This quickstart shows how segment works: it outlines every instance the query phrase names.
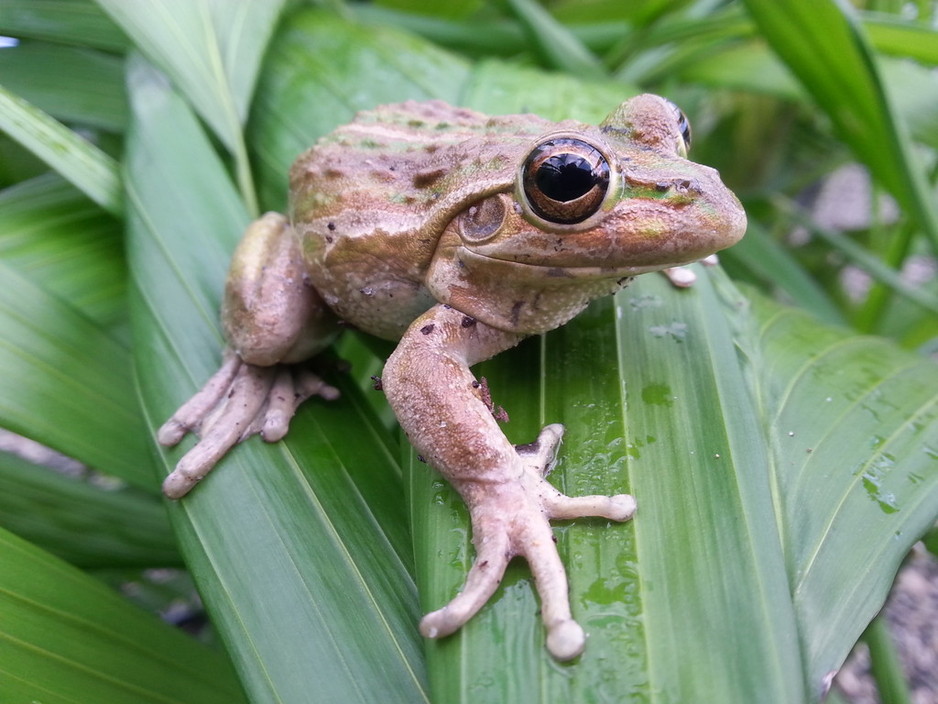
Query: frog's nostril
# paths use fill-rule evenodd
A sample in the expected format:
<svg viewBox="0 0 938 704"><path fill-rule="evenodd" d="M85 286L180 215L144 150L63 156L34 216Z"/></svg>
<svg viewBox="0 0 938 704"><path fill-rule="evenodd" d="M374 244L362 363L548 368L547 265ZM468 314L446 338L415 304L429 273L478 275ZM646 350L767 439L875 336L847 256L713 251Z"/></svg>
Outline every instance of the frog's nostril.
<svg viewBox="0 0 938 704"><path fill-rule="evenodd" d="M683 194L691 193L694 194L699 194L703 192L697 180L692 180L682 179L674 182L674 188L676 192Z"/></svg>
<svg viewBox="0 0 938 704"><path fill-rule="evenodd" d="M704 191L696 179L685 179L674 179L654 182L654 188L657 192L664 193L671 191L680 194L699 194Z"/></svg>

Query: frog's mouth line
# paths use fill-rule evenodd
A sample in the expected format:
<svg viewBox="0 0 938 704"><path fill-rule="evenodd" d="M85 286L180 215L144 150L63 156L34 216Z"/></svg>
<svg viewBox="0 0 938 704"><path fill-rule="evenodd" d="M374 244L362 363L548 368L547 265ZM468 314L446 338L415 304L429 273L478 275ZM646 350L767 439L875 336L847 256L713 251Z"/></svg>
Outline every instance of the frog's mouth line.
<svg viewBox="0 0 938 704"><path fill-rule="evenodd" d="M471 250L461 245L456 253L456 259L470 271L481 269L491 273L494 266L497 273L510 276L519 274L521 279L554 279L559 283L565 279L572 283L578 280L596 280L629 277L693 263L696 259L641 265L629 265L614 267L609 267L590 265L545 265L520 262L512 259L483 254Z"/></svg>

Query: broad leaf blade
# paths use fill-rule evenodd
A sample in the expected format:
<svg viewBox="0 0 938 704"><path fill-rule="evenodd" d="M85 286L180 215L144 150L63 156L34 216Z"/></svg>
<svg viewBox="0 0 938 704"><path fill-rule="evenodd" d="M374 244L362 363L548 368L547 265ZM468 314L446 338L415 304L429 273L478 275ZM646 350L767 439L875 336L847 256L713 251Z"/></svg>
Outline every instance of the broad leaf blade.
<svg viewBox="0 0 938 704"><path fill-rule="evenodd" d="M602 79L607 73L602 64L569 30L556 20L539 4L530 0L509 0L508 5L527 32L531 34L538 49L544 56L548 65L585 78Z"/></svg>
<svg viewBox="0 0 938 704"><path fill-rule="evenodd" d="M841 665L849 642L856 639L882 605L898 566L912 544L933 524L938 510L938 399L938 368L933 362L905 353L883 339L850 335L841 330L822 328L802 313L760 302L755 313L762 323L759 342L762 353L754 360L756 377L762 380L766 427L776 455L774 470L782 539L810 682L818 689L825 675Z"/></svg>
<svg viewBox="0 0 938 704"><path fill-rule="evenodd" d="M666 281L645 278L641 290L618 295L619 376L624 382L630 477L644 512L635 525L652 689L665 692L664 701L689 701L700 691L715 692L715 701L801 701L806 700L793 619L767 473L769 454L746 382L739 368L729 322L744 303L739 297L723 299L710 287L710 277L700 277L692 297L669 289Z"/></svg>
<svg viewBox="0 0 938 704"><path fill-rule="evenodd" d="M875 14L867 12L862 15L864 26L876 48L886 54L911 58L926 64L938 65L938 44L935 40L936 29L924 22L909 21L896 16Z"/></svg>
<svg viewBox="0 0 938 704"><path fill-rule="evenodd" d="M347 699L408 702L424 700L414 587L406 567L411 561L401 505L385 499L400 493L399 475L383 429L350 383L339 381L345 399L331 404L312 402L293 422L288 440L268 447L257 438L237 448L192 495L172 506L171 517L180 536L181 547L253 701L302 701L313 692L326 701ZM134 318L141 392L151 425L156 426L205 381L218 361L222 345L216 317L228 254L248 218L221 163L192 114L156 71L137 61L130 73L133 119L128 148L128 183L131 196L131 260L136 278ZM177 450L164 457L167 473L181 453Z"/></svg>
<svg viewBox="0 0 938 704"><path fill-rule="evenodd" d="M97 0L100 4L134 41L136 46L169 76L232 154L239 191L249 213L256 216L258 208L252 173L242 132L260 63L285 0L255 0L251 2L236 3L220 0Z"/></svg>
<svg viewBox="0 0 938 704"><path fill-rule="evenodd" d="M81 701L115 704L164 704L171 702L198 704L234 704L245 699L226 659L175 629L131 605L125 598L78 570L0 528L0 664L0 690L5 701L42 702L46 704L68 704Z"/></svg>

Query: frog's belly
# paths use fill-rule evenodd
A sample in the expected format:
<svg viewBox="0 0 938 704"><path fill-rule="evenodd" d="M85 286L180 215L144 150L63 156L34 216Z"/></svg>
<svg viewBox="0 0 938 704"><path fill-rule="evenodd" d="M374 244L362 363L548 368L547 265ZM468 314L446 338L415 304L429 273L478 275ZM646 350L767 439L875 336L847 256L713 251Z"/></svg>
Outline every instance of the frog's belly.
<svg viewBox="0 0 938 704"><path fill-rule="evenodd" d="M312 274L313 283L328 306L344 321L367 333L389 340L398 340L413 320L437 303L425 287L408 280L382 279L371 276L366 278L350 274L344 277L320 271L320 275Z"/></svg>
<svg viewBox="0 0 938 704"><path fill-rule="evenodd" d="M424 285L425 272L438 238L415 235L413 229L400 224L394 232L384 223L380 212L360 211L345 208L341 214L334 216L325 215L294 226L311 281L327 305L344 321L368 333L389 340L398 340L412 321L437 302Z"/></svg>

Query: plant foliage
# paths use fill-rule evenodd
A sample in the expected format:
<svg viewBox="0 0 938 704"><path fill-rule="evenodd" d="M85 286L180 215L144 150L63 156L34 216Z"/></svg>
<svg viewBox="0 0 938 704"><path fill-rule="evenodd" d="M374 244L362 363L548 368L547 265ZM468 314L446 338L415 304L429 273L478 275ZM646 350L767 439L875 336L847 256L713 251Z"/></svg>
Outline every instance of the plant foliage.
<svg viewBox="0 0 938 704"><path fill-rule="evenodd" d="M817 701L883 601L904 554L938 517L938 307L935 160L938 102L933 2L917 2L917 18L826 0L695 2L581 0L435 3L399 0L316 9L280 0L0 0L0 34L16 39L0 57L0 425L79 460L109 481L81 482L0 454L0 700L53 702L557 701L764 702ZM254 438L232 452L193 495L162 509L158 485L182 452L158 449L152 431L215 370L223 344L217 312L228 259L243 227L260 211L286 207L286 171L298 152L361 109L403 100L436 98L495 114L531 111L548 117L596 120L640 89L663 93L683 107L696 127L693 159L716 166L745 202L751 225L745 239L685 292L649 275L560 328L480 367L511 419L504 430L515 443L529 442L543 423L564 422L568 431L553 481L568 494L632 492L641 508L628 525L585 519L557 526L556 536L569 573L575 615L590 634L586 654L565 666L548 659L527 566L513 565L491 604L456 636L425 643L415 630L420 614L451 599L473 558L465 510L453 491L403 443L367 378L381 363L360 339L344 341L340 352L357 363L352 375L329 371L343 398L306 403L284 441L269 446ZM206 646L104 587L106 573L185 564L219 640ZM848 163L861 163L869 196L847 226L823 209Z"/></svg>

